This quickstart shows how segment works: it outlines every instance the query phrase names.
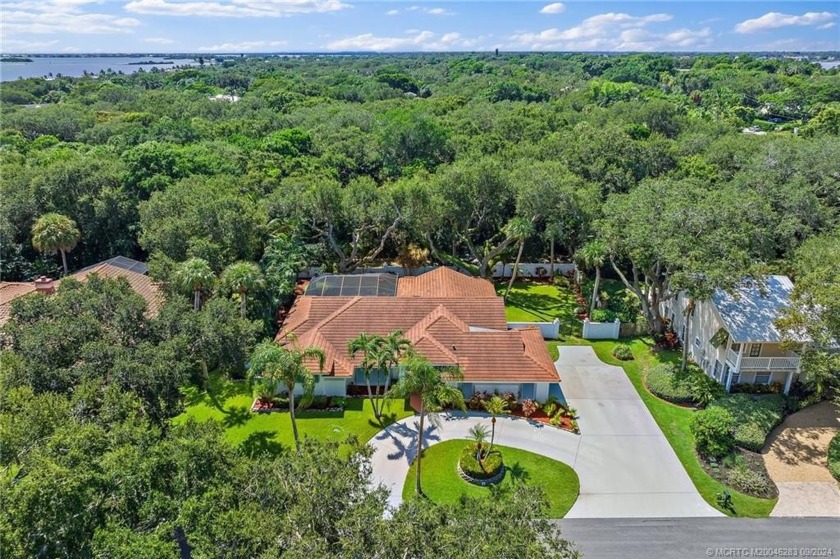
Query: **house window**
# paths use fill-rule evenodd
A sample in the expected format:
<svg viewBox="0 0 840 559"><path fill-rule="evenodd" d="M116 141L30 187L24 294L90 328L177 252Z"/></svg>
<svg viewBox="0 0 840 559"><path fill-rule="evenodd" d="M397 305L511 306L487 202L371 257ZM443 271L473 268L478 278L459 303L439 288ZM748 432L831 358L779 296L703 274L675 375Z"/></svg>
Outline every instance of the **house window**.
<svg viewBox="0 0 840 559"><path fill-rule="evenodd" d="M740 352L741 348L741 344L739 343L732 343L731 345L731 349L732 351L737 353Z"/></svg>
<svg viewBox="0 0 840 559"><path fill-rule="evenodd" d="M701 346L700 339L699 337L695 337L694 342L694 346L698 348L702 347Z"/></svg>
<svg viewBox="0 0 840 559"><path fill-rule="evenodd" d="M716 380L720 380L721 379L720 375L722 366L720 361L716 359L715 362L713 375Z"/></svg>
<svg viewBox="0 0 840 559"><path fill-rule="evenodd" d="M685 340L686 326L684 323L681 328L679 337L682 343L683 342L684 344Z"/></svg>
<svg viewBox="0 0 840 559"><path fill-rule="evenodd" d="M737 372L732 375L732 384L739 384L740 382L740 373Z"/></svg>
<svg viewBox="0 0 840 559"><path fill-rule="evenodd" d="M765 384L763 385L769 384L771 373L769 372L765 372L761 373L757 373L755 377L754 383L757 384Z"/></svg>
<svg viewBox="0 0 840 559"><path fill-rule="evenodd" d="M760 356L761 350L761 344L751 344L749 350L749 356L752 357L756 357Z"/></svg>

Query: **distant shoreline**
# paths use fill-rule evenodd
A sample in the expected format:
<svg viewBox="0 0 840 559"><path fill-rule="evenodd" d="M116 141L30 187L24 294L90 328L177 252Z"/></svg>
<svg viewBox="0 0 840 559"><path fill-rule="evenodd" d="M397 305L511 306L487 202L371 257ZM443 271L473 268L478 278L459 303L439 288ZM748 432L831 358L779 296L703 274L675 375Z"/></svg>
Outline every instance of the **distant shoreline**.
<svg viewBox="0 0 840 559"><path fill-rule="evenodd" d="M8 57L4 57L0 58L0 62L5 63L30 63L34 61L31 58L10 56Z"/></svg>
<svg viewBox="0 0 840 559"><path fill-rule="evenodd" d="M175 63L171 60L163 60L159 61L151 60L142 60L144 61L130 62L126 65L170 65Z"/></svg>

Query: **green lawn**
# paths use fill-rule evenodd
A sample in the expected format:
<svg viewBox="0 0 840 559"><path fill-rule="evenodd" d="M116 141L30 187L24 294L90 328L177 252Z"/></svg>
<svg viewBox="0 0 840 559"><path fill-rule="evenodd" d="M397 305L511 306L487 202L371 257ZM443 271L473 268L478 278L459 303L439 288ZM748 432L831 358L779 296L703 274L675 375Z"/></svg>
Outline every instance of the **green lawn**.
<svg viewBox="0 0 840 559"><path fill-rule="evenodd" d="M715 495L727 488L731 494L736 516L747 517L767 517L775 505L777 500L757 498L745 495L725 486L711 477L702 469L694 450L694 440L689 427L692 416L695 412L691 409L675 405L660 399L649 392L643 383L643 371L658 360L676 362L680 356L678 352L661 352L657 354L651 354L652 340L639 338L631 340L622 340L631 346L636 360L624 362L619 361L612 356L611 352L616 343L612 341L597 341L592 343L593 348L600 359L604 362L622 367L668 440L699 492L708 503L723 512L733 516L732 511L725 511L717 505Z"/></svg>
<svg viewBox="0 0 840 559"><path fill-rule="evenodd" d="M513 286L506 302L506 317L508 321L517 322L550 322L557 318L561 323L561 331L567 333L580 333L580 322L577 318L574 311L577 306L573 293L567 289L562 289L552 284L548 283L525 281L517 281ZM502 295L506 289L507 283L498 282L496 286L497 294Z"/></svg>
<svg viewBox="0 0 840 559"><path fill-rule="evenodd" d="M503 489L511 486L517 478L527 484L540 487L543 491L548 503L547 518L562 518L576 501L580 490L578 477L572 468L565 464L527 451L497 445L493 448L501 450L507 470L505 478L499 485ZM439 443L427 449L424 453L422 463L421 483L426 496L433 501L439 503L457 503L462 494L472 497L490 496L491 488L471 484L462 480L457 472L457 462L464 448L469 442L465 440L453 440ZM403 491L403 499L414 498L416 461L408 472Z"/></svg>
<svg viewBox="0 0 840 559"><path fill-rule="evenodd" d="M225 426L227 439L233 444L240 445L248 452L264 450L275 452L294 446L289 412L275 412L264 414L251 414L250 409L253 399L247 383L226 381L214 384L211 395L194 388L185 389L186 411L174 419L174 423L181 423L192 417L200 421L215 419ZM323 440L345 441L350 435L354 435L362 442L368 442L382 427L375 421L369 399L348 399L346 409L342 412L302 411L297 414L297 424L301 438L311 437ZM414 414L406 401L394 401L386 411L387 424Z"/></svg>

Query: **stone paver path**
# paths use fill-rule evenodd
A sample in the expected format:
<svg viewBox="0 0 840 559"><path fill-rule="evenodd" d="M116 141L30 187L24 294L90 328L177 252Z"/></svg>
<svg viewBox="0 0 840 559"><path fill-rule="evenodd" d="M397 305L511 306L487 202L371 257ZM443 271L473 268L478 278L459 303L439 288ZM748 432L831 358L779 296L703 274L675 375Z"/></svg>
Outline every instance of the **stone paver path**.
<svg viewBox="0 0 840 559"><path fill-rule="evenodd" d="M828 443L840 428L840 411L830 402L823 402L791 415L771 433L762 453L768 473L779 488L779 501L770 516L827 516L840 517L840 489L827 468L826 460Z"/></svg>
<svg viewBox="0 0 840 559"><path fill-rule="evenodd" d="M534 452L563 462L574 468L580 479L582 493L566 518L657 517L721 516L721 514L702 499L667 441L622 369L601 362L589 346L560 347L560 357L556 365L561 376L563 392L570 405L578 410L581 436L518 418L500 418L497 424L497 443ZM409 466L417 454L417 418L407 418L380 432L369 443L376 449L372 460L374 481L390 489L390 505L398 507ZM468 438L468 428L477 423L490 423L482 414L459 415L445 416L439 429L431 425L424 436L425 447L447 440Z"/></svg>

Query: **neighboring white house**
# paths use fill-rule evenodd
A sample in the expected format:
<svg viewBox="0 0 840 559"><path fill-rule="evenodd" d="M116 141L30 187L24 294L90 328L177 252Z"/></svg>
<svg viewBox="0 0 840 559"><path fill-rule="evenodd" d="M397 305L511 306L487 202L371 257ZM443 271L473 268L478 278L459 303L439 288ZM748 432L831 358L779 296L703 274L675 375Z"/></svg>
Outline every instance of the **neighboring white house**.
<svg viewBox="0 0 840 559"><path fill-rule="evenodd" d="M787 276L773 275L766 278L762 286L754 283L742 285L730 293L718 290L710 300L697 302L688 333L690 339L686 340L686 321L685 310L689 299L683 294L663 305L663 315L671 320L671 325L684 344L688 344L689 355L705 372L725 386L728 392L734 384L764 384L781 383L785 394L800 372L800 359L795 353L781 347L782 336L774 324L783 309L789 306L793 284Z"/></svg>

